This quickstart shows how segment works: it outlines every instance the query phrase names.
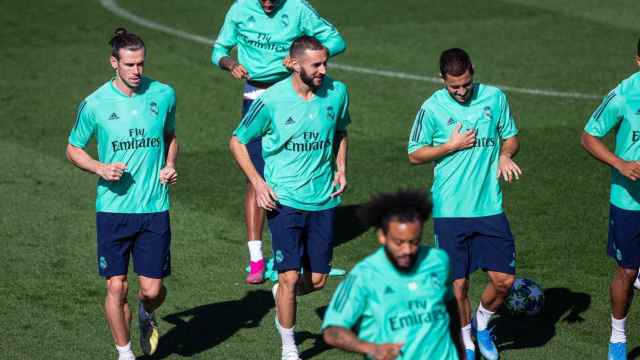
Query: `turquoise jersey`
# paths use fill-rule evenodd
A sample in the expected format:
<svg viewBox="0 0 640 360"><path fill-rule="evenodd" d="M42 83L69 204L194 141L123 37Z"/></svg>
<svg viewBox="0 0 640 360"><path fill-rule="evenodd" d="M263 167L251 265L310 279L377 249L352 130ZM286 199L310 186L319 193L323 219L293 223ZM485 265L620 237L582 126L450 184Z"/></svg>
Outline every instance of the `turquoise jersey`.
<svg viewBox="0 0 640 360"><path fill-rule="evenodd" d="M297 38L303 35L315 36L328 50L331 57L344 51L346 46L344 40L335 27L324 19L304 0L283 0L281 7L275 10L273 14L267 15L262 8L259 0L237 0L231 7L226 16L222 27L214 44L212 54L212 63L218 66L221 58L229 56L232 48L238 46L238 62L245 67L251 80L261 82L275 82L283 79L289 75L289 71L283 66L282 61L287 55L292 42Z"/></svg>
<svg viewBox="0 0 640 360"><path fill-rule="evenodd" d="M314 97L308 100L303 99L293 90L292 76L277 83L265 91L252 105L233 134L241 143L246 144L253 139L262 136L262 153L265 163L264 173L266 182L276 193L281 204L300 210L315 211L332 208L340 204L340 197L329 197L336 189L333 185L335 165L333 148L335 132L344 131L350 122L348 92L344 84L325 76L322 86L316 91Z"/></svg>
<svg viewBox="0 0 640 360"><path fill-rule="evenodd" d="M399 272L389 260L383 248L379 248L376 252L357 264L336 290L326 311L322 329L334 326L357 330L358 338L363 341L377 344L388 343L403 343L402 354L398 359L423 359L446 360L458 359L457 351L450 335L449 318L446 303L453 300L449 275L449 259L444 250L421 245L413 271L407 273Z"/></svg>
<svg viewBox="0 0 640 360"><path fill-rule="evenodd" d="M434 207L433 217L478 217L495 215L503 212L502 203L502 193L497 175L500 150L502 140L517 135L518 131L511 113L506 95L496 87L480 84L474 84L472 97L467 104L461 104L451 97L446 89L438 90L424 102L416 117L412 128L407 151L411 153L424 146L438 146L448 142L452 132L458 123L462 124L461 132L474 128L476 132L476 141L474 147L454 152L439 159L435 163L433 183L431 189Z"/></svg>
<svg viewBox="0 0 640 360"><path fill-rule="evenodd" d="M624 80L604 98L602 103L591 116L584 129L586 133L599 138L606 136L612 129L616 129L616 137L615 154L620 158L627 161L640 161L640 71ZM616 169L612 167L610 202L617 207L627 210L640 211L640 181L632 181L624 176Z"/></svg>
<svg viewBox="0 0 640 360"><path fill-rule="evenodd" d="M139 92L129 97L116 88L112 81L107 82L81 102L78 109L75 124L68 138L69 144L84 149L92 137L96 137L99 161L107 164L121 162L128 166L120 181L110 182L100 178L97 185L96 210L100 212L123 213L149 213L167 211L170 205L168 185L160 183L159 174L165 163L165 135L175 132L176 99L174 90L169 86L145 77L141 83Z"/></svg>

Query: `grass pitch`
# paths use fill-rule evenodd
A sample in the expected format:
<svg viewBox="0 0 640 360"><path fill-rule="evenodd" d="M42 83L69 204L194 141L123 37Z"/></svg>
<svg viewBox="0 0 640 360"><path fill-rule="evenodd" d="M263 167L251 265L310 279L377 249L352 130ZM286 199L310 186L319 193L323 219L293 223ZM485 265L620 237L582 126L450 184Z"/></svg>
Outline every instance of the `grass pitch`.
<svg viewBox="0 0 640 360"><path fill-rule="evenodd" d="M180 183L173 189L173 274L167 281L169 296L159 315L163 335L157 359L270 359L279 357L279 339L273 327L274 312L269 286L247 287L242 270L247 260L241 208L244 180L227 150L227 141L240 116L241 83L210 64L210 47L139 26L105 11L97 1L1 1L3 55L0 59L0 163L5 164L1 177L0 257L0 352L5 359L107 359L116 357L102 313L104 286L96 272L94 204L95 177L75 169L63 156L76 104L110 77L107 42L114 28L121 25L141 35L149 48L146 74L174 86L178 95L178 138L182 146L179 162ZM578 0L570 2L509 0L495 1L360 1L314 0L312 4L341 30L349 45L346 53L335 59L343 64L436 77L438 54L447 47L466 47L475 62L478 81L524 88L602 95L635 70L633 59L640 28L637 21L640 5L635 0L620 0L614 5L595 0ZM526 321L497 319L497 339L503 359L605 359L609 332L608 284L614 265L606 256L609 169L588 157L578 144L582 126L600 100L537 96L508 91L520 130L521 152L516 159L525 173L518 183L504 187L506 209L517 242L519 275L536 279L547 291L547 311L543 317ZM431 186L431 166L410 167L405 156L409 128L420 105L439 85L426 82L375 76L334 69L329 74L350 86L353 124L350 128L349 190L344 198L346 206L365 202L373 192ZM123 0L118 3L138 15L184 31L213 38L231 2ZM300 299L297 333L304 359L356 359L360 357L325 348L319 337L320 315L340 279L331 279L326 290ZM348 269L377 246L372 231L356 237L357 231L344 227L343 243L335 250L334 266ZM633 306L628 324L629 348L633 359L640 355L637 306ZM473 277L472 297L476 303L485 280L482 273ZM428 243L432 237L430 223L424 236ZM137 331L133 328L134 346L138 354ZM130 300L137 289L132 280Z"/></svg>

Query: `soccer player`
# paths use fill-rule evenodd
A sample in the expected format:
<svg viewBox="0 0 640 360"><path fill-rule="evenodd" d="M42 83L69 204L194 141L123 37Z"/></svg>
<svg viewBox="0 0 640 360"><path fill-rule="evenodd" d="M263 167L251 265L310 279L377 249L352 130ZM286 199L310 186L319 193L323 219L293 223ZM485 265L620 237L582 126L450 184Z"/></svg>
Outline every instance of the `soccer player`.
<svg viewBox="0 0 640 360"><path fill-rule="evenodd" d="M473 82L474 69L469 55L463 49L453 48L442 52L440 59L440 71L444 86L424 102L415 119L411 132L408 146L409 160L412 164L435 162L433 185L431 189L434 206L433 214L435 243L446 251L451 259L454 294L458 304L464 345L467 358L474 359L475 346L471 338L471 305L468 297L469 275L479 268L487 272L489 281L481 297L475 317L479 350L484 357L491 360L498 358L498 353L487 326L492 315L499 309L510 289L515 276L515 243L502 204L502 195L499 181L501 176L507 183L519 178L522 172L512 158L518 151L517 129L505 94L498 88Z"/></svg>
<svg viewBox="0 0 640 360"><path fill-rule="evenodd" d="M162 279L170 274L170 247L171 235L169 213L169 185L177 182L176 162L178 147L175 132L176 99L174 90L170 86L143 76L146 50L143 40L138 36L119 27L110 42L112 50L110 60L115 76L83 100L78 107L75 124L69 136L66 154L68 159L79 168L98 176L96 205L97 251L99 274L106 279L105 315L121 360L135 359L130 342L130 328L131 314L127 300L128 286L127 276L129 259L133 255L134 270L138 275L138 315L141 347L145 354L154 354L160 337L153 312L164 302L167 292ZM95 135L99 160L94 159L84 148Z"/></svg>
<svg viewBox="0 0 640 360"><path fill-rule="evenodd" d="M334 231L335 208L341 201L340 196L346 188L347 126L350 122L348 93L345 85L326 76L328 51L316 38L303 36L293 42L289 54L294 74L270 87L251 107L233 134L229 145L233 156L255 189L258 205L266 210L273 243L274 269L278 271L278 282L273 289L276 305L276 326L282 338L282 360L299 359L294 337L294 328L296 316L296 296L320 289L325 285L330 269ZM250 159L247 144L262 136L265 165L263 178ZM299 271L304 267L304 277Z"/></svg>
<svg viewBox="0 0 640 360"><path fill-rule="evenodd" d="M244 116L254 100L273 84L289 76L291 72L283 65L291 63L286 57L293 40L302 35L314 36L326 47L330 56L338 55L345 50L345 42L334 26L321 17L305 0L237 0L229 10L212 50L212 63L229 72L234 78L245 80L242 114ZM264 218L264 212L257 204L255 190L247 179L244 206L248 246L250 255L250 271L246 279L247 284L258 284L264 281L265 264L262 251L262 238ZM247 145L251 159L258 172L263 176L264 164L261 138L257 137ZM237 60L229 56L233 47L237 47Z"/></svg>
<svg viewBox="0 0 640 360"><path fill-rule="evenodd" d="M592 156L611 167L612 174L610 200L608 247L608 255L616 260L617 267L610 286L610 294L612 310L611 333L608 356L609 360L627 359L625 325L633 294L633 283L637 276L640 265L640 182L637 181L640 177L640 74L637 72L624 80L606 96L601 104L590 117L581 136L582 145ZM601 139L615 129L616 135L615 152L610 151ZM640 41L639 39L635 62L640 66Z"/></svg>
<svg viewBox="0 0 640 360"><path fill-rule="evenodd" d="M451 291L449 258L444 250L421 245L423 223L428 219L431 209L424 195L419 192L400 192L393 194L383 194L375 198L363 208L361 216L366 223L376 228L378 239L382 247L357 264L335 292L327 309L322 327L325 343L343 350L362 354L371 359L459 359L462 354L457 306ZM352 330L357 327L357 334Z"/></svg>

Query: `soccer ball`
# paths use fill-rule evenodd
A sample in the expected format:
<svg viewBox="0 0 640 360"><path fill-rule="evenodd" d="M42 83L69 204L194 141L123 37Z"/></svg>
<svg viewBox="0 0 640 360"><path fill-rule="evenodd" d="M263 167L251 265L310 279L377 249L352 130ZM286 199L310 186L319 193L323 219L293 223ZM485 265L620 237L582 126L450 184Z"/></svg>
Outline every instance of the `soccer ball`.
<svg viewBox="0 0 640 360"><path fill-rule="evenodd" d="M521 278L517 278L514 282L508 296L505 300L505 307L508 313L513 316L534 316L539 314L542 310L544 302L544 294L540 286L531 279Z"/></svg>

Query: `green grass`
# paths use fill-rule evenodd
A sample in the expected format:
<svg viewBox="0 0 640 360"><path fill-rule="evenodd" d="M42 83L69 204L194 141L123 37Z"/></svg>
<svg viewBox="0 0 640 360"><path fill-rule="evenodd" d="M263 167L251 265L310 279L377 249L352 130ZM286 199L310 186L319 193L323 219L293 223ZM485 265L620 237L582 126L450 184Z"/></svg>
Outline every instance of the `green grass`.
<svg viewBox="0 0 640 360"><path fill-rule="evenodd" d="M268 286L245 287L242 270L247 259L241 208L244 181L229 155L226 142L239 119L241 83L209 64L210 48L135 25L114 16L94 1L2 1L0 80L0 161L4 166L0 180L1 207L0 228L0 320L0 352L5 359L55 359L116 358L102 313L104 283L96 274L94 207L95 177L83 173L69 164L63 156L76 105L110 76L107 41L114 28L122 25L142 35L149 49L146 74L175 86L179 98L178 134L182 149L179 161L180 182L173 191L173 275L167 281L169 296L159 315L164 336L159 358L230 359L277 358L280 344L273 326L273 308ZM635 19L640 6L635 0L620 1L616 8L597 0L555 1L434 1L408 0L403 2L315 0L311 3L338 27L348 41L348 51L335 60L345 64L433 76L437 75L437 56L445 47L467 47L475 62L479 81L512 86L603 95L635 69L633 57L640 27ZM503 344L502 359L604 359L609 335L608 283L614 266L605 254L609 171L582 151L578 139L584 123L599 101L554 98L508 93L521 130L522 151L516 159L526 173L518 183L504 187L506 209L517 242L519 274L538 280L549 292L548 315L524 324L500 319L498 342ZM411 167L406 160L406 141L413 118L422 101L440 86L435 84L358 74L334 69L330 74L350 85L352 117L347 205L365 202L372 193L406 187L429 187L432 179L430 166ZM230 2L123 0L119 4L145 17L195 34L214 37ZM352 355L324 349L317 338L321 320L316 312L326 305L338 281L331 279L326 290L300 299L298 333L302 350L315 359L357 359ZM348 269L377 246L371 231L336 248L334 265ZM628 327L630 350L639 347L637 308L633 306ZM485 280L482 273L473 277L472 293L475 304ZM430 223L424 238L431 239ZM131 301L136 287L132 280Z"/></svg>

